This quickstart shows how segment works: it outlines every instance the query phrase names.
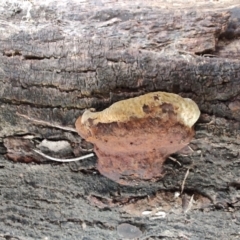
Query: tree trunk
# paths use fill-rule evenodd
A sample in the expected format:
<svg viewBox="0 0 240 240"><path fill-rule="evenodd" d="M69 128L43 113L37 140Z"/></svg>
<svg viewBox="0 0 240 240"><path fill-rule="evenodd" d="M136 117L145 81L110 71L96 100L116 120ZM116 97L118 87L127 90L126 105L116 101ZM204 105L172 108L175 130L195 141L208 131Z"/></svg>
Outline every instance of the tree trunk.
<svg viewBox="0 0 240 240"><path fill-rule="evenodd" d="M47 4L43 2L17 0L13 2L4 0L0 5L1 32L0 43L0 123L0 171L0 196L1 202L0 213L0 239L170 239L238 239L240 235L239 227L240 223L240 160L239 156L240 132L240 8L239 1L220 0L211 2L190 0L160 1L102 0L80 1L55 1L49 0ZM163 91L175 93L193 99L198 105L201 111L201 116L195 127L196 134L189 147L164 163L165 176L157 182L150 181L138 186L124 186L114 182L101 175L96 169L96 157L73 163L52 163L32 150L38 147L55 157L63 158L79 156L91 151L91 146L76 133L74 126L76 119L88 108L104 109L116 101L155 91Z"/></svg>

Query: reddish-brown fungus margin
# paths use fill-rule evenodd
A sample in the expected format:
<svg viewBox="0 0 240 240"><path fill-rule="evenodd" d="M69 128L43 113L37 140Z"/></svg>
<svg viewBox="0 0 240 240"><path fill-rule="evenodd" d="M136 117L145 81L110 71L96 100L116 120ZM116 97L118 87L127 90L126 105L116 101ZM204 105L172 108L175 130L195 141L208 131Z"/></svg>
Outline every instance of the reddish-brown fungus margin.
<svg viewBox="0 0 240 240"><path fill-rule="evenodd" d="M183 98L176 94L161 92L153 92L137 97L117 102L101 112L95 112L92 110L86 110L81 117L76 120L76 128L81 137L94 144L94 150L98 158L98 170L105 176L121 184L128 184L132 185L141 180L153 180L162 176L162 167L163 163L168 156L178 151L188 144L194 135L194 131L192 127L199 117L200 113L198 106L191 99Z"/></svg>

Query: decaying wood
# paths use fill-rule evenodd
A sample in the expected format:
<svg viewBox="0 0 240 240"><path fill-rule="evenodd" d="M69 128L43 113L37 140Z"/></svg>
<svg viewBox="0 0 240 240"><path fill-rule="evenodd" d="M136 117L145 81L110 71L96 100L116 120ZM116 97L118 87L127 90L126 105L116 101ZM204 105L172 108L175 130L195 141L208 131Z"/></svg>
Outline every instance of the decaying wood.
<svg viewBox="0 0 240 240"><path fill-rule="evenodd" d="M0 197L1 201L0 214L0 239L120 239L134 236L143 239L238 239L240 235L239 229L240 215L240 176L239 171L240 117L240 5L238 1L221 0L217 1L158 1L102 0L80 1L9 1L5 0L0 3L0 154ZM196 135L190 144L191 151L185 149L173 157L179 162L169 160L165 164L165 175L162 180L154 183L150 182L134 187L122 186L100 175L96 169L96 158L85 159L80 162L64 164L52 163L35 153L33 149L37 148L55 157L67 158L84 155L92 146L78 136L74 129L75 120L88 108L95 108L101 110L117 101L155 91L163 91L176 93L194 100L201 110L201 116L195 128ZM41 143L47 138L48 142L64 141L69 144L57 151ZM184 179L187 169L189 169L188 177Z"/></svg>

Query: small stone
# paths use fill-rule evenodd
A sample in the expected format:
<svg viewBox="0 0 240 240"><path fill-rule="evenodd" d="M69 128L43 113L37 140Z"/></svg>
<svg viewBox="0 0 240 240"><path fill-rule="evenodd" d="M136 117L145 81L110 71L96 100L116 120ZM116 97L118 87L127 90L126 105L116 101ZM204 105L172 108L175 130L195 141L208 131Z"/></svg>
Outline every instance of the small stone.
<svg viewBox="0 0 240 240"><path fill-rule="evenodd" d="M133 225L126 223L122 223L124 224L120 224L117 228L117 232L119 236L124 238L131 239L137 238L141 236L142 235L142 231L140 229Z"/></svg>

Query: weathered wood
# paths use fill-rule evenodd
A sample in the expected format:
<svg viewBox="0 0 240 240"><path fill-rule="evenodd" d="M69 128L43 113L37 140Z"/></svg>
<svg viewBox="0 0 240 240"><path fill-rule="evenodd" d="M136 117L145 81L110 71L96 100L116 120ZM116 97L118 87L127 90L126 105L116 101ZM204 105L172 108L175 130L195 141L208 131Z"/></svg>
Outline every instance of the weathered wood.
<svg viewBox="0 0 240 240"><path fill-rule="evenodd" d="M238 2L225 0L214 2L184 1L178 0L166 3L162 1L102 1L51 1L47 4L36 2L16 0L12 3L0 2L0 103L0 153L16 161L15 163L1 156L0 161L0 196L1 202L0 213L0 239L122 239L130 234L126 228L117 227L122 223L130 223L142 231L140 239L236 239L240 237L239 226L240 221L239 200L240 180L239 167L240 121L240 6ZM165 164L165 177L160 181L153 183L147 182L141 186L133 187L121 186L100 175L96 170L96 157L74 164L57 164L46 161L31 150L45 139L70 143L58 153L49 152L60 157L78 156L86 153L82 150L92 148L76 134L73 123L85 109L93 107L100 110L119 100L154 91L164 91L176 93L195 100L202 113L195 129L196 135L189 148L174 156L178 161L168 160ZM153 211L151 215L141 215L146 210ZM34 161L39 163L20 163ZM153 215L161 210L160 215Z"/></svg>

